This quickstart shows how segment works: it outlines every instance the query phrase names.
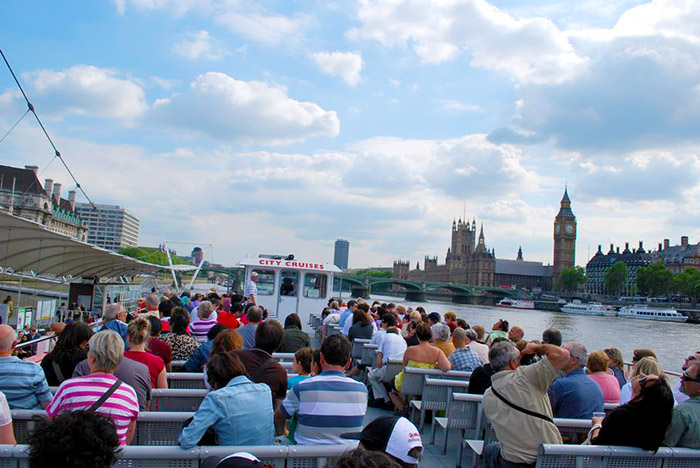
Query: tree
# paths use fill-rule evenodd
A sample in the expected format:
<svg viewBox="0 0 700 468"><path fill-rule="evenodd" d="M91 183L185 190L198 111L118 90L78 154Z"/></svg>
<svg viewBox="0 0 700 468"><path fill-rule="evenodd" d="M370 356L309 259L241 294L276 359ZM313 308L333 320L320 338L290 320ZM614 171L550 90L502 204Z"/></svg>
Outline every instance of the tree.
<svg viewBox="0 0 700 468"><path fill-rule="evenodd" d="M676 275L673 278L672 286L674 290L688 297L695 303L700 295L700 271L693 267L691 267Z"/></svg>
<svg viewBox="0 0 700 468"><path fill-rule="evenodd" d="M154 248L123 247L118 250L120 254L131 257L144 262L160 265L168 265L167 253ZM171 254L172 264L185 264L186 262L180 257Z"/></svg>
<svg viewBox="0 0 700 468"><path fill-rule="evenodd" d="M564 291L577 291L586 281L585 268L578 266L577 266L564 269L557 280L557 289Z"/></svg>
<svg viewBox="0 0 700 468"><path fill-rule="evenodd" d="M628 274L628 270L627 265L623 262L617 262L607 270L604 277L604 281L608 294L616 295L621 293L627 280Z"/></svg>
<svg viewBox="0 0 700 468"><path fill-rule="evenodd" d="M667 294L671 285L673 275L671 271L667 268L663 262L656 262L641 268L637 272L637 276L636 280L638 289L641 294L652 297Z"/></svg>

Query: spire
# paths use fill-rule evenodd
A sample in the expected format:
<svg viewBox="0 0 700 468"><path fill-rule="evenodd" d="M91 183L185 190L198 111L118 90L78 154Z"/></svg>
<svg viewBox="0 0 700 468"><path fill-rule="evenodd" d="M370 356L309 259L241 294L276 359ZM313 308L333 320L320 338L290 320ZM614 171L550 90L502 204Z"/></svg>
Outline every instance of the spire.
<svg viewBox="0 0 700 468"><path fill-rule="evenodd" d="M452 229L455 230L456 230L456 221L453 217Z"/></svg>
<svg viewBox="0 0 700 468"><path fill-rule="evenodd" d="M561 199L562 204L565 203L571 203L570 199L568 195L568 188L565 184L565 191L562 200Z"/></svg>
<svg viewBox="0 0 700 468"><path fill-rule="evenodd" d="M520 245L518 252L517 259L515 260L519 261L523 261L523 257L522 248Z"/></svg>
<svg viewBox="0 0 700 468"><path fill-rule="evenodd" d="M482 240L484 239L483 225L483 221L481 224L480 231L479 239Z"/></svg>

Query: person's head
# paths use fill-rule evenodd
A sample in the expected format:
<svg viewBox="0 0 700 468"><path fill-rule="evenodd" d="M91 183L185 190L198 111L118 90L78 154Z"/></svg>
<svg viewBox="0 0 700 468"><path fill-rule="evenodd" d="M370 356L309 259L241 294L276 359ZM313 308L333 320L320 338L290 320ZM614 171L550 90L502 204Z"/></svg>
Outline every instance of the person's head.
<svg viewBox="0 0 700 468"><path fill-rule="evenodd" d="M464 319L460 318L456 319L457 327L466 330L470 329L470 327L468 323Z"/></svg>
<svg viewBox="0 0 700 468"><path fill-rule="evenodd" d="M485 334L485 327L482 325L475 325L471 328L476 332L477 336L477 341L483 341Z"/></svg>
<svg viewBox="0 0 700 468"><path fill-rule="evenodd" d="M656 375L662 378L665 378L665 375L661 366L655 358L648 356L637 361L633 367L632 373L632 377L635 377L639 375Z"/></svg>
<svg viewBox="0 0 700 468"><path fill-rule="evenodd" d="M55 346L50 354L60 359L68 356L78 349L86 349L90 338L93 334L92 330L88 325L83 322L73 322L65 326L58 338Z"/></svg>
<svg viewBox="0 0 700 468"><path fill-rule="evenodd" d="M376 418L365 426L361 432L341 434L341 438L360 440L359 446L368 451L384 453L404 467L416 467L421 460L423 452L423 447L420 433L414 424L404 417L392 415L385 415Z"/></svg>
<svg viewBox="0 0 700 468"><path fill-rule="evenodd" d="M516 369L519 365L521 355L513 343L505 339L493 343L489 351L489 361L492 368L495 372L510 369Z"/></svg>
<svg viewBox="0 0 700 468"><path fill-rule="evenodd" d="M259 277L259 275L258 273L254 271L251 275L251 279L253 282L257 282Z"/></svg>
<svg viewBox="0 0 700 468"><path fill-rule="evenodd" d="M170 328L173 333L179 335L185 334L187 329L190 322L190 315L185 309L181 307L176 307L172 312L170 322Z"/></svg>
<svg viewBox="0 0 700 468"><path fill-rule="evenodd" d="M405 306L401 305L397 305L395 309L395 313L402 319L406 314L407 311Z"/></svg>
<svg viewBox="0 0 700 468"><path fill-rule="evenodd" d="M243 314L244 308L243 304L240 302L236 302L231 304L231 312L236 318L240 318Z"/></svg>
<svg viewBox="0 0 700 468"><path fill-rule="evenodd" d="M293 372L298 374L307 375L312 372L313 350L309 347L303 347L295 352L292 366Z"/></svg>
<svg viewBox="0 0 700 468"><path fill-rule="evenodd" d="M439 313L437 312L431 312L428 316L428 322L431 326L435 324L440 323L442 319Z"/></svg>
<svg viewBox="0 0 700 468"><path fill-rule="evenodd" d="M521 327L517 326L513 326L508 333L508 338L512 341L517 342L523 339L524 334L524 330Z"/></svg>
<svg viewBox="0 0 700 468"><path fill-rule="evenodd" d="M209 318L214 309L213 304L209 300L205 301L202 301L199 305L197 310L197 314L200 319L205 320Z"/></svg>
<svg viewBox="0 0 700 468"><path fill-rule="evenodd" d="M542 342L545 344L550 344L556 346L562 346L562 334L558 329L554 328L548 328L543 332L542 337Z"/></svg>
<svg viewBox="0 0 700 468"><path fill-rule="evenodd" d="M617 348L605 348L604 351L610 360L609 363L609 368L614 369L622 369L624 365L624 359L621 351Z"/></svg>
<svg viewBox="0 0 700 468"><path fill-rule="evenodd" d="M590 373L601 372L606 372L609 367L609 359L607 355L604 351L599 350L591 353L588 358L586 366Z"/></svg>
<svg viewBox="0 0 700 468"><path fill-rule="evenodd" d="M313 351L312 361L311 374L315 376L315 375L319 375L322 371L321 358L321 348L319 347Z"/></svg>
<svg viewBox="0 0 700 468"><path fill-rule="evenodd" d="M207 333L207 341L211 341L215 340L218 335L222 332L228 329L225 325L219 324L217 324L212 327L211 327Z"/></svg>
<svg viewBox="0 0 700 468"><path fill-rule="evenodd" d="M501 331L508 332L509 326L508 320L500 319L492 325L492 330L496 331L500 330Z"/></svg>
<svg viewBox="0 0 700 468"><path fill-rule="evenodd" d="M168 301L162 301L158 304L157 309L160 315L160 317L170 317L172 313L172 310L176 307L175 303L171 300L166 300Z"/></svg>
<svg viewBox="0 0 700 468"><path fill-rule="evenodd" d="M402 465L383 452L377 451L371 451L367 450L360 445L353 450L345 453L339 457L335 462L326 464L324 468L403 468Z"/></svg>
<svg viewBox="0 0 700 468"><path fill-rule="evenodd" d="M432 337L432 334L430 326L424 322L419 322L416 327L415 335L420 342L429 342Z"/></svg>
<svg viewBox="0 0 700 468"><path fill-rule="evenodd" d="M567 364L563 369L567 373L578 369L582 369L586 364L588 359L588 355L587 350L583 344L577 343L567 343L564 347L569 353L569 360Z"/></svg>
<svg viewBox="0 0 700 468"><path fill-rule="evenodd" d="M694 353L685 358L684 362L681 368L682 370L686 370L689 366L695 362L700 362L700 351L698 351Z"/></svg>
<svg viewBox="0 0 700 468"><path fill-rule="evenodd" d="M460 329L464 330L465 333L466 343L468 345L472 342L476 341L477 339L477 335L475 331L471 329L462 329L460 326Z"/></svg>
<svg viewBox="0 0 700 468"><path fill-rule="evenodd" d="M243 339L238 332L227 328L221 331L215 336L210 353L210 357L217 354L222 354L234 350L239 350L243 348Z"/></svg>
<svg viewBox="0 0 700 468"><path fill-rule="evenodd" d="M397 317L395 314L391 313L385 313L382 319L382 327L386 329L391 328L396 326L397 322Z"/></svg>
<svg viewBox="0 0 700 468"><path fill-rule="evenodd" d="M467 345L467 341L466 330L460 328L456 328L452 334L452 341L456 349L457 348L462 348Z"/></svg>
<svg viewBox="0 0 700 468"><path fill-rule="evenodd" d="M415 310L410 313L410 321L413 322L417 322L415 323L422 321L421 313L417 310Z"/></svg>
<svg viewBox="0 0 700 468"><path fill-rule="evenodd" d="M300 317L296 313L292 313L286 317L284 325L284 328L287 329L295 327L301 330L302 326Z"/></svg>
<svg viewBox="0 0 700 468"><path fill-rule="evenodd" d="M218 354L210 358L207 363L207 378L210 385L214 390L220 389L226 387L230 381L234 378L242 375L248 377L245 367L237 356L232 353Z"/></svg>
<svg viewBox="0 0 700 468"><path fill-rule="evenodd" d="M255 347L271 354L277 350L283 338L284 331L280 323L275 320L267 320L258 325L255 335Z"/></svg>
<svg viewBox="0 0 700 468"><path fill-rule="evenodd" d="M116 371L122 359L124 351L124 343L120 335L113 331L109 330L105 330L93 335L89 340L88 361L89 368L93 372L101 372L111 374Z"/></svg>
<svg viewBox="0 0 700 468"><path fill-rule="evenodd" d="M152 315L150 315L146 318L149 322L151 327L150 329L150 333L151 337L157 337L160 333L162 329L162 324L161 320L156 317Z"/></svg>
<svg viewBox="0 0 700 468"><path fill-rule="evenodd" d="M652 350L648 349L635 349L633 352L632 364L634 364L638 361L645 357L649 357L647 356L654 357L656 360L656 356L655 354Z"/></svg>
<svg viewBox="0 0 700 468"><path fill-rule="evenodd" d="M104 321L118 320L125 321L126 317L126 311L121 303L113 303L107 305L105 309L104 316Z"/></svg>
<svg viewBox="0 0 700 468"><path fill-rule="evenodd" d="M324 372L331 367L339 367L345 369L350 365L352 350L352 345L348 339L341 335L333 335L326 338L321 345L321 367Z"/></svg>
<svg viewBox="0 0 700 468"><path fill-rule="evenodd" d="M354 313L357 310L358 304L356 300L349 300L347 304L347 308L349 311Z"/></svg>
<svg viewBox="0 0 700 468"><path fill-rule="evenodd" d="M248 309L247 314L248 319L249 323L254 325L258 324L262 321L263 313L262 309L257 306L253 306Z"/></svg>
<svg viewBox="0 0 700 468"><path fill-rule="evenodd" d="M59 467L84 468L111 468L117 461L116 451L120 448L115 424L112 419L95 412L86 411L62 412L52 419L39 418L36 429L29 434L29 451L28 460L30 468Z"/></svg>
<svg viewBox="0 0 700 468"><path fill-rule="evenodd" d="M154 294L152 294L146 297L146 305L149 311L150 310L158 310L159 305L160 301L158 297Z"/></svg>
<svg viewBox="0 0 700 468"><path fill-rule="evenodd" d="M150 336L151 328L150 322L146 319L142 317L138 317L130 322L127 328L127 338L130 346L139 346L145 344Z"/></svg>
<svg viewBox="0 0 700 468"><path fill-rule="evenodd" d="M337 310L339 309L339 305L337 301L334 301L330 303L329 308L332 310Z"/></svg>
<svg viewBox="0 0 700 468"><path fill-rule="evenodd" d="M430 328L432 333L434 341L446 341L450 339L450 328L447 324L441 323L437 323Z"/></svg>
<svg viewBox="0 0 700 468"><path fill-rule="evenodd" d="M362 309L356 308L358 309L353 312L352 320L352 324L354 325L360 323L368 323L366 319L366 314Z"/></svg>
<svg viewBox="0 0 700 468"><path fill-rule="evenodd" d="M681 378L681 391L691 398L700 396L700 361L694 360L684 371Z"/></svg>
<svg viewBox="0 0 700 468"><path fill-rule="evenodd" d="M455 322L457 321L457 317L456 313L452 311L447 311L444 316L445 322Z"/></svg>

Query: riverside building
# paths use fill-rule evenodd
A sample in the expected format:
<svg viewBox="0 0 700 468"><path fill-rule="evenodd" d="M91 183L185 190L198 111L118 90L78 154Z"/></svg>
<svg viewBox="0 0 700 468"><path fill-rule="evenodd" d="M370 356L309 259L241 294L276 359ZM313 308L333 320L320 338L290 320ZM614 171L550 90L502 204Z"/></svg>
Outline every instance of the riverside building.
<svg viewBox="0 0 700 468"><path fill-rule="evenodd" d="M136 247L138 242L140 223L138 218L119 206L113 205L78 203L76 208L81 217L85 220L89 228L87 242L96 246L113 251L117 251L123 247Z"/></svg>

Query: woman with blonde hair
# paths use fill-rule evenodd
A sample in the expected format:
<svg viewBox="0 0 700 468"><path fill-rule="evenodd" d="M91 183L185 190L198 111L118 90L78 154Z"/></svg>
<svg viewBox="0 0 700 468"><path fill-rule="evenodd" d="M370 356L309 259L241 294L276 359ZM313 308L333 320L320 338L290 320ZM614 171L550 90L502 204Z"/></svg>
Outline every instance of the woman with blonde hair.
<svg viewBox="0 0 700 468"><path fill-rule="evenodd" d="M632 397L632 380L639 375L657 375L660 379L666 380L666 377L661 366L655 358L650 356L641 358L634 366L628 382L621 388L621 391L619 403L622 405L628 403Z"/></svg>
<svg viewBox="0 0 700 468"><path fill-rule="evenodd" d="M127 338L129 345L129 350L124 352L124 357L134 360L143 364L148 368L151 379L152 388L168 388L167 381L167 375L164 362L162 358L147 351L146 348L150 334L151 327L150 323L147 319L139 317L130 322L127 329Z"/></svg>
<svg viewBox="0 0 700 468"><path fill-rule="evenodd" d="M618 403L620 398L620 388L616 377L608 372L610 359L604 351L598 350L590 354L587 361L588 376L599 385L603 393L605 403Z"/></svg>

